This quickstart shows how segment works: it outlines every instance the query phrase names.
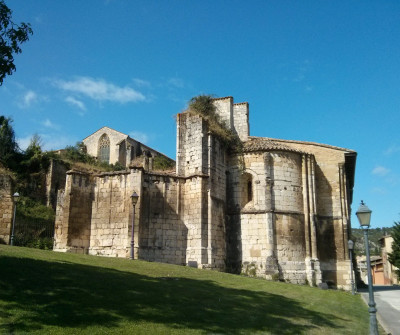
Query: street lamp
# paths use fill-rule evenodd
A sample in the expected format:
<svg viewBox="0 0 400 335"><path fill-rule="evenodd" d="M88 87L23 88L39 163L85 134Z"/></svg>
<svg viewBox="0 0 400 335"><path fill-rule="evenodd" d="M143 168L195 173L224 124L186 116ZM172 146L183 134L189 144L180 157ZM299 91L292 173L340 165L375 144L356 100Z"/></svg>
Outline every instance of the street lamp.
<svg viewBox="0 0 400 335"><path fill-rule="evenodd" d="M131 240L131 246L130 259L133 260L134 258L134 231L135 213L135 207L138 201L139 195L134 191L131 196L130 196L133 207L132 223Z"/></svg>
<svg viewBox="0 0 400 335"><path fill-rule="evenodd" d="M354 283L353 274L353 266L352 253L354 246L354 242L352 240L348 240L348 245L350 261L350 273L351 281L352 295L356 294L355 293Z"/></svg>
<svg viewBox="0 0 400 335"><path fill-rule="evenodd" d="M19 199L20 196L18 192L16 192L13 194L14 204L14 209L12 225L12 230L10 240L10 245L13 246L14 244L14 239L15 221L16 213L17 203Z"/></svg>
<svg viewBox="0 0 400 335"><path fill-rule="evenodd" d="M361 227L363 228L364 234L366 252L367 266L368 279L369 297L369 301L368 306L369 304L370 324L370 334L374 335L378 335L378 330L377 326L376 313L377 310L375 306L376 306L374 299L372 284L372 276L371 271L370 256L368 238L368 231L370 224L370 220L372 211L365 205L362 200L359 208L356 213Z"/></svg>

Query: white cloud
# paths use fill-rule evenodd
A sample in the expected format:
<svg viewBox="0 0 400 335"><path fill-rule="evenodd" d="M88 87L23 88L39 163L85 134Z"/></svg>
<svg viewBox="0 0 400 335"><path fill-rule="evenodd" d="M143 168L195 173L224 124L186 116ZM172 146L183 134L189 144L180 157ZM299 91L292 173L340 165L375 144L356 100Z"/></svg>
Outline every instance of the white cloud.
<svg viewBox="0 0 400 335"><path fill-rule="evenodd" d="M21 100L18 104L21 108L27 108L29 107L38 100L38 96L37 95L34 91L30 90L28 90L23 96Z"/></svg>
<svg viewBox="0 0 400 335"><path fill-rule="evenodd" d="M86 107L84 103L81 101L71 96L69 96L65 98L65 101L71 105L78 107L80 110L85 111L86 111Z"/></svg>
<svg viewBox="0 0 400 335"><path fill-rule="evenodd" d="M144 101L145 99L144 95L128 86L123 87L119 87L111 83L106 82L104 79L96 79L88 77L79 77L72 81L66 81L60 80L55 82L56 86L63 90L85 96L97 101L110 101L122 103Z"/></svg>
<svg viewBox="0 0 400 335"><path fill-rule="evenodd" d="M146 144L148 142L149 138L150 137L146 134L142 132L137 131L133 131L129 133L129 136L134 139L142 143Z"/></svg>
<svg viewBox="0 0 400 335"><path fill-rule="evenodd" d="M390 170L382 166L378 166L376 167L372 170L372 174L379 176L386 176L390 171Z"/></svg>

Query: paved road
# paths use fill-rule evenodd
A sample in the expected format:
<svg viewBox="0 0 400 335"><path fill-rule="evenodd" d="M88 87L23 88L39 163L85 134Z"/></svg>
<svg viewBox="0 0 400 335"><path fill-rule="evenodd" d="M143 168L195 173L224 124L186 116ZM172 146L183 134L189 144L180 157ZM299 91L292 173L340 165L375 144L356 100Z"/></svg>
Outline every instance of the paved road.
<svg viewBox="0 0 400 335"><path fill-rule="evenodd" d="M400 286L374 286L374 295L378 315L378 319L381 324L385 330L389 334L396 335L400 335ZM368 294L368 290L359 290L364 300L368 303L369 298Z"/></svg>

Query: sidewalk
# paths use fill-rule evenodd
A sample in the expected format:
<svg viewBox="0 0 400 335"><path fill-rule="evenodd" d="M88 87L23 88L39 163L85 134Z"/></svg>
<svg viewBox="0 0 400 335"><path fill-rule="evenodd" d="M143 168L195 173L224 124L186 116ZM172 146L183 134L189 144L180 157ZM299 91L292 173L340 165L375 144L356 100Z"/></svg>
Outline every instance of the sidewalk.
<svg viewBox="0 0 400 335"><path fill-rule="evenodd" d="M400 335L400 286L373 286L374 296L375 301L377 310L377 318L379 322L388 334L395 335ZM360 289L359 291L364 301L368 304L369 297L368 293L368 289Z"/></svg>

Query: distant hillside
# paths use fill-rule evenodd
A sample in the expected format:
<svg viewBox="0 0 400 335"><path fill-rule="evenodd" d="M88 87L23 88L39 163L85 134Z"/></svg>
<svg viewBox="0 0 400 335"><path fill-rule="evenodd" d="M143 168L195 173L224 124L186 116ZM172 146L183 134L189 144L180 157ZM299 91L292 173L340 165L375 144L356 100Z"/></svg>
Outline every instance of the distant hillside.
<svg viewBox="0 0 400 335"><path fill-rule="evenodd" d="M370 255L381 255L381 249L379 239L385 235L390 235L392 227L384 227L382 228L375 228L369 229L368 234L369 243L370 249ZM352 228L352 239L355 243L354 251L356 255L365 255L365 249L364 234L362 228Z"/></svg>

